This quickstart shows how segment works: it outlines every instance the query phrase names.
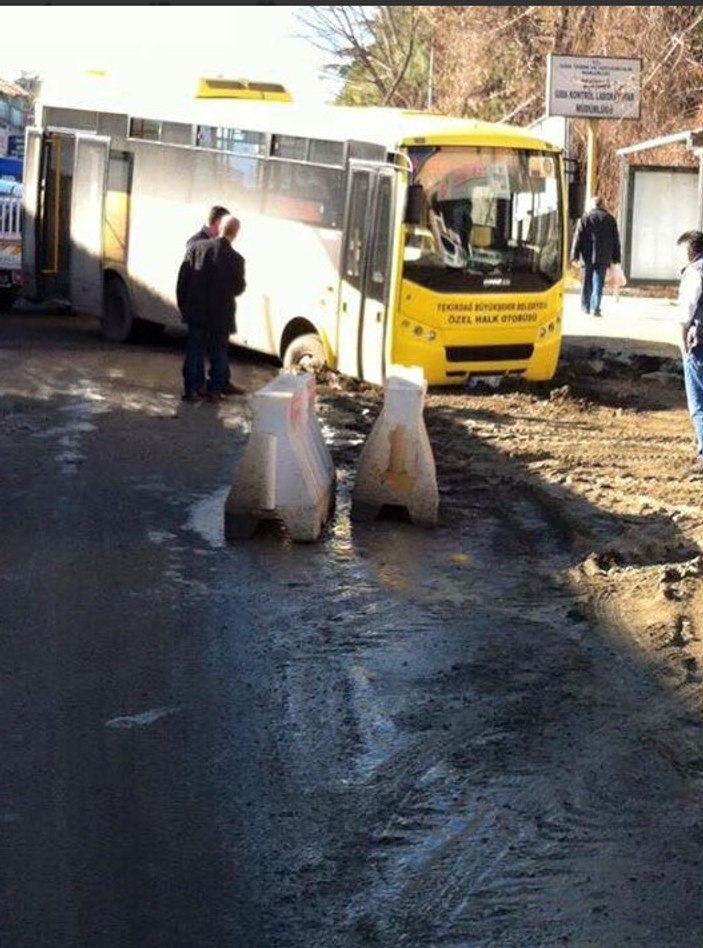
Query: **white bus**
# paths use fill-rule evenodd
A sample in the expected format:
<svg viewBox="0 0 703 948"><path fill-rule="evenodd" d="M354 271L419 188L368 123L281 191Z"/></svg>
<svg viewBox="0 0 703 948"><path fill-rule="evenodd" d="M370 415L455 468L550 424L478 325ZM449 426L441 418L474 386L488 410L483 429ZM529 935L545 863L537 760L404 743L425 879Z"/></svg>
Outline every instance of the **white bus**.
<svg viewBox="0 0 703 948"><path fill-rule="evenodd" d="M542 381L554 375L560 346L566 245L563 160L560 149L515 127L399 110L326 106L311 110L283 101L202 98L168 106L54 99L41 102L36 125L26 131L23 260L25 294L32 296L65 296L76 310L97 316L107 339L123 343L145 328L181 323L175 300L176 277L188 236L198 229L211 205L222 204L243 221L237 247L246 259L247 291L238 300L236 344L278 356L286 366L313 366L322 362L350 376L381 384L389 362L421 366L430 385L461 384L472 376L515 374Z"/></svg>

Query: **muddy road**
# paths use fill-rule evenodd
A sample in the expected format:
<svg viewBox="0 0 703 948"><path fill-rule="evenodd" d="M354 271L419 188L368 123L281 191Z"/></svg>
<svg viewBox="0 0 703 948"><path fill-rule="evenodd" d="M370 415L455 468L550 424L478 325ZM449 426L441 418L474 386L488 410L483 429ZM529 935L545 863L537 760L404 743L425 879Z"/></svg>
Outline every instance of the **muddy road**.
<svg viewBox="0 0 703 948"><path fill-rule="evenodd" d="M17 948L522 948L533 946L676 948L703 945L702 611L703 479L688 475L692 438L677 366L643 357L622 360L575 349L546 390L440 391L429 396L425 413L440 485L440 524L430 532L388 519L363 527L349 521L350 496L359 449L381 406L380 391L331 379L318 389L318 409L339 475L335 515L317 545L296 545L271 526L252 540L226 545L222 535L222 507L251 423L247 398L187 406L179 402L182 339L176 335L151 346L114 347L100 341L94 323L74 317L0 315L0 627L1 944ZM272 363L235 353L234 380L252 392L278 373Z"/></svg>

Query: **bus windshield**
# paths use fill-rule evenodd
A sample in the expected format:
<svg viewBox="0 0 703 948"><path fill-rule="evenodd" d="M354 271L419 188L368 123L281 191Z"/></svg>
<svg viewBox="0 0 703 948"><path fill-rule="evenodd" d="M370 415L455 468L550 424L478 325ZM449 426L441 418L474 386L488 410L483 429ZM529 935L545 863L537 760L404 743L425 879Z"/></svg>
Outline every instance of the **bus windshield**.
<svg viewBox="0 0 703 948"><path fill-rule="evenodd" d="M557 158L553 153L532 150L477 146L423 146L407 148L414 170L413 183L422 188L421 221L407 226L404 259L404 277L429 289L441 292L541 291L555 284L562 275L561 199Z"/></svg>

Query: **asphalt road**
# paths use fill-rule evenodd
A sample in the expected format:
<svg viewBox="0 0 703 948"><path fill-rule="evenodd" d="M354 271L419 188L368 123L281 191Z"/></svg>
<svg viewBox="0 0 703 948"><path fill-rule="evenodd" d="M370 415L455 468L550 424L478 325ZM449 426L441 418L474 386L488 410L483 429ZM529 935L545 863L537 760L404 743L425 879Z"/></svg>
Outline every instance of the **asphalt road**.
<svg viewBox="0 0 703 948"><path fill-rule="evenodd" d="M326 393L320 407L340 478L335 516L318 544L295 545L274 530L228 546L222 536L223 503L251 423L245 397L217 406L179 402L182 339L174 334L158 345L120 348L100 342L93 322L71 316L0 316L0 464L2 489L0 563L0 714L1 944L13 948L470 948L548 946L668 948L703 945L700 801L665 760L643 748L641 711L652 702L674 702L627 649L592 628L557 575L573 555L557 522L527 496L504 499L483 483L462 482L434 532L388 520L360 528L349 524L349 492L359 444L372 419L354 396ZM233 378L251 392L275 375L275 364L236 356Z"/></svg>

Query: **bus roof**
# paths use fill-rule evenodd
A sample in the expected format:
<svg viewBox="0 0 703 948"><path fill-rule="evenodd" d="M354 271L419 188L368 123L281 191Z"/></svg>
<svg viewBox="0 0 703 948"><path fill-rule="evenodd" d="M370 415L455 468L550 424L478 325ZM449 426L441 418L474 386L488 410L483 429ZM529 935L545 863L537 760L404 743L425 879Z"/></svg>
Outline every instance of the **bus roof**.
<svg viewBox="0 0 703 948"><path fill-rule="evenodd" d="M216 99L198 99L173 101L143 98L139 102L122 97L71 97L69 101L57 95L42 100L42 105L65 109L79 109L126 114L132 117L191 124L231 127L247 130L340 141L355 140L381 145L391 152L401 145L465 143L469 141L506 147L534 148L557 152L559 147L531 134L528 130L514 126L424 112L377 107L328 105L310 107L296 103Z"/></svg>

